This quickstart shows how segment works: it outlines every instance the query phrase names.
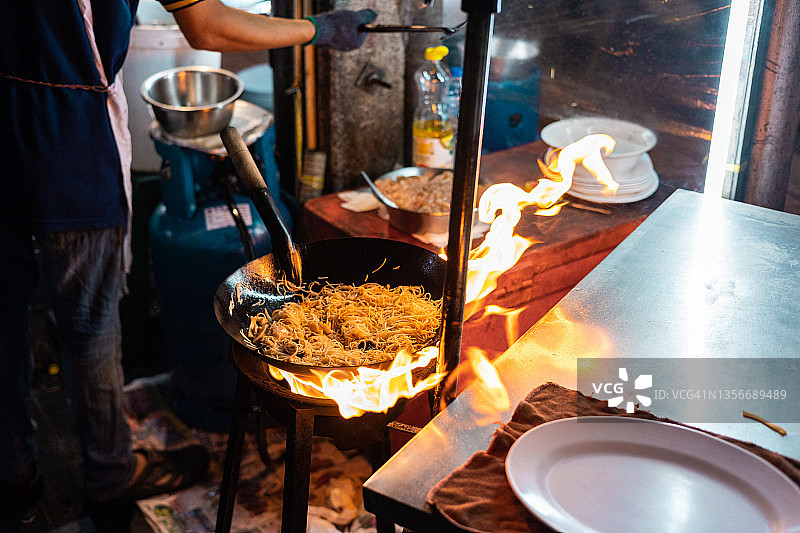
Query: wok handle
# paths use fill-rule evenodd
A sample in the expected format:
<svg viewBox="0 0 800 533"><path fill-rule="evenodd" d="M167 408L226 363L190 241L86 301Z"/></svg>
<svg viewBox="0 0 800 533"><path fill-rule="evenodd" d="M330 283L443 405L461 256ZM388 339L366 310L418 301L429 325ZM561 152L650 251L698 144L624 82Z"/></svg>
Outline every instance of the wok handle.
<svg viewBox="0 0 800 533"><path fill-rule="evenodd" d="M244 187L248 192L255 207L265 224L272 240L273 253L288 280L299 285L302 281L300 256L292 240L291 235L266 184L255 162L239 132L235 127L228 126L219 134L241 182Z"/></svg>
<svg viewBox="0 0 800 533"><path fill-rule="evenodd" d="M358 32L379 33L415 33L424 32L443 33L447 35L454 34L458 28L426 26L418 25L377 25L363 24L358 27Z"/></svg>

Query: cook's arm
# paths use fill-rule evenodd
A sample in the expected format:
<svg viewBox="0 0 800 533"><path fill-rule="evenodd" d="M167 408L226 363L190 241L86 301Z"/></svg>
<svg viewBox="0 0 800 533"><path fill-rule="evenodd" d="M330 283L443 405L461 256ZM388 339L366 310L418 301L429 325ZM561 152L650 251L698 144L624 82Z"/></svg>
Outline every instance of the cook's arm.
<svg viewBox="0 0 800 533"><path fill-rule="evenodd" d="M250 13L227 6L218 0L204 0L172 13L186 39L193 48L226 52L243 52L254 51L306 44L313 39L316 31L314 24L308 19L295 20L271 17Z"/></svg>
<svg viewBox="0 0 800 533"><path fill-rule="evenodd" d="M347 50L358 48L364 42L365 34L357 31L358 26L373 21L377 15L371 10L351 11L342 10L314 15L314 20L304 19L299 20L271 17L250 13L227 6L218 0L204 0L174 11L173 15L186 39L193 48L226 52L244 52L278 48L311 43L320 46L327 46L340 50Z"/></svg>

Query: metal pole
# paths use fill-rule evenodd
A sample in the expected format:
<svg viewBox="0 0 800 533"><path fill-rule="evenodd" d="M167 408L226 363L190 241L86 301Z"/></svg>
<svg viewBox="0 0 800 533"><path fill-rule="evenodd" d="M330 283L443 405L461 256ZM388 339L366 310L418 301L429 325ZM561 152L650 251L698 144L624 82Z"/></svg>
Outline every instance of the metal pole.
<svg viewBox="0 0 800 533"><path fill-rule="evenodd" d="M295 82L297 78L296 65L299 47L286 47L271 50L269 62L273 72L274 113L274 124L276 136L275 149L276 162L279 169L281 188L294 193L299 173L299 167L296 154L298 139L301 132L297 130L296 112L297 106ZM297 0L280 0L272 2L273 15L277 17L296 18L298 7Z"/></svg>
<svg viewBox="0 0 800 533"><path fill-rule="evenodd" d="M761 99L756 120L745 199L746 203L779 210L784 210L795 141L798 131L800 100L800 6L796 0L777 0L775 8L764 74Z"/></svg>
<svg viewBox="0 0 800 533"><path fill-rule="evenodd" d="M459 113L458 132L454 163L454 180L452 194L446 269L443 298L443 336L438 364L438 370L449 375L456 369L460 360L468 259L471 241L471 231L480 163L492 34L495 15L500 12L501 0L462 0L462 9L467 15L462 90ZM438 410L441 403L449 403L453 397L442 397L441 387L434 398L434 411Z"/></svg>
<svg viewBox="0 0 800 533"><path fill-rule="evenodd" d="M307 521L314 421L315 416L312 409L302 408L291 405L293 417L290 423L286 425L287 433L282 514L281 533L307 533Z"/></svg>
<svg viewBox="0 0 800 533"><path fill-rule="evenodd" d="M251 406L251 387L240 373L236 385L234 407L224 463L223 477L220 487L220 497L218 507L216 525L215 529L216 533L229 533L231 529L233 512L235 507L236 493L245 439L245 434L248 416Z"/></svg>

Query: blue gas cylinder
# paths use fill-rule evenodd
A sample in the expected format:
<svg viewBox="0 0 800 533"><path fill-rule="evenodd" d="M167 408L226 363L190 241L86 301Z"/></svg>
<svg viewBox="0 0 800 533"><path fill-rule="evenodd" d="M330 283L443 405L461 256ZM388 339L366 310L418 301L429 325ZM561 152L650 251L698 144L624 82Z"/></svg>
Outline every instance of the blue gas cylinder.
<svg viewBox="0 0 800 533"><path fill-rule="evenodd" d="M538 67L532 69L531 74L522 79L504 80L489 80L487 89L485 119L482 150L486 153L504 149L535 141L538 137L540 78L540 71Z"/></svg>
<svg viewBox="0 0 800 533"><path fill-rule="evenodd" d="M220 189L217 195L208 181L210 172L219 172L220 163L232 169L229 160L211 156L188 147L175 145L156 139L156 149L168 163L171 175L162 184L162 201L150 219L150 237L153 268L166 354L175 395L173 399L177 413L189 426L220 432L228 432L237 374L228 364L228 336L217 321L213 309L214 294L222 281L248 261L243 242ZM262 174L288 226L292 227L291 213L280 195L277 167L274 160L274 127L270 128L250 146L262 168ZM271 252L271 240L265 227L249 198L233 193L233 199L247 226L257 258Z"/></svg>

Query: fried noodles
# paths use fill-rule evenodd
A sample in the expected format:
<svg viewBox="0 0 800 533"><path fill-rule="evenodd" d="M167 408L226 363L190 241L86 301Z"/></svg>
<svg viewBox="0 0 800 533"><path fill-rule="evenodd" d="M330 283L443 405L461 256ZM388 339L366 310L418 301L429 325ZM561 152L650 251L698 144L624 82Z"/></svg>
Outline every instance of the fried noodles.
<svg viewBox="0 0 800 533"><path fill-rule="evenodd" d="M402 209L424 213L445 213L450 211L450 199L453 181L453 173L449 171L444 171L431 175L400 176L396 179L378 180L376 184L383 194L389 197Z"/></svg>
<svg viewBox="0 0 800 533"><path fill-rule="evenodd" d="M301 290L302 299L298 302L289 302L269 315L263 311L251 316L248 330L243 332L262 355L291 363L318 366L360 366L391 360L403 349L414 353L434 343L440 321L442 300L435 300L419 286L388 287L375 283L366 283L358 286L339 284L324 285L318 290Z"/></svg>

